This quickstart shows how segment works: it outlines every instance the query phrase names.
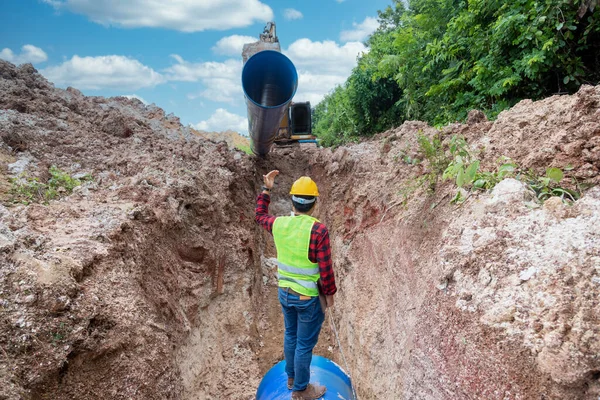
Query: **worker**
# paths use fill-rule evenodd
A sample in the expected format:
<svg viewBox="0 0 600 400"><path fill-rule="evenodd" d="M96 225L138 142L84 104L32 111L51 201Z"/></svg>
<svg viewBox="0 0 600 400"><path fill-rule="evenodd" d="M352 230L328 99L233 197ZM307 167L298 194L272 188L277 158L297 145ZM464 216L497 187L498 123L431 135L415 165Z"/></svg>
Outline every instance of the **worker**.
<svg viewBox="0 0 600 400"><path fill-rule="evenodd" d="M264 185L257 199L256 212L256 222L273 235L277 252L278 276L278 296L283 311L285 328L284 341L284 355L286 362L287 386L292 392L292 399L304 400L321 398L326 391L326 387L310 383L310 366L313 349L316 345L324 318L324 310L319 297L319 290L325 298L325 308L333 306L334 302L333 296L337 291L332 264L329 235L327 228L312 216L319 194L317 184L310 177L302 177L295 181L290 190L293 211L292 216L276 217L269 215L270 194L279 171L275 170L263 176Z"/></svg>

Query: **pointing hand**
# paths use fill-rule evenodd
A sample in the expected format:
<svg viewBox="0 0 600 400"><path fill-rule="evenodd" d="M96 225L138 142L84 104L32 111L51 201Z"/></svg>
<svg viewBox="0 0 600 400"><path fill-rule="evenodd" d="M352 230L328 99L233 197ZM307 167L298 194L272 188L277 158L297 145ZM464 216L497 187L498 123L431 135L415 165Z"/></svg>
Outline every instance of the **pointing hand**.
<svg viewBox="0 0 600 400"><path fill-rule="evenodd" d="M275 178L279 173L279 171L277 170L272 170L274 171L270 171L267 175L263 175L263 180L265 187L269 188L270 189L273 187Z"/></svg>

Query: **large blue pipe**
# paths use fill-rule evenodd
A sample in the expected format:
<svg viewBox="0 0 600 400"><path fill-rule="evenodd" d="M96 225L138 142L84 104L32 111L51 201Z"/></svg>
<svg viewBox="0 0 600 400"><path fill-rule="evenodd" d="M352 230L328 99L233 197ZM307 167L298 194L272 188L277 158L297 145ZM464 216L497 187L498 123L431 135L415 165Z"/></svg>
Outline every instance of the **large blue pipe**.
<svg viewBox="0 0 600 400"><path fill-rule="evenodd" d="M329 359L319 356L313 355L310 368L310 381L328 387L322 400L356 400L353 394L352 385L349 377L339 366ZM287 375L285 371L285 361L281 361L270 369L265 375L259 385L256 395L256 400L289 400L291 396L291 392L287 387Z"/></svg>
<svg viewBox="0 0 600 400"><path fill-rule="evenodd" d="M288 111L289 105L296 91L298 83L298 75L294 64L284 55L279 52L270 50L264 50L255 54L245 63L242 73L242 82L248 113L248 124L252 150L256 155L263 156L268 153L274 141L283 117Z"/></svg>

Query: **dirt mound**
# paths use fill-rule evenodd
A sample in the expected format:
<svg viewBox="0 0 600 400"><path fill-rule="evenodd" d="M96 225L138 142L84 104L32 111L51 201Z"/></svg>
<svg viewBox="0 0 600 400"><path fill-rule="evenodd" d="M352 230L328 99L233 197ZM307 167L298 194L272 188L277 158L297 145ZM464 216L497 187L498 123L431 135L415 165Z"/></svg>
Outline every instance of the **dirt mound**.
<svg viewBox="0 0 600 400"><path fill-rule="evenodd" d="M248 137L240 135L239 133L229 130L221 132L207 132L203 131L193 130L194 133L203 138L216 142L225 141L230 149L250 149L250 141Z"/></svg>
<svg viewBox="0 0 600 400"><path fill-rule="evenodd" d="M229 151L226 146L201 139L155 106L146 106L134 99L84 97L76 89L57 90L29 65L18 68L0 61L0 131L3 141L2 154L12 162L2 176L4 187L10 187L7 174L48 180L48 167L54 165L74 177L89 174L94 179L76 188L71 195L44 204L7 204L0 209L0 290L2 301L0 374L3 383L1 398L138 398L153 399L180 398L184 392L186 375L180 369L177 352L196 326L203 324L232 335L229 343L246 352L253 322L240 326L243 304L252 301L256 260L252 201L243 200L255 196L253 171L240 153ZM208 358L202 365L213 373L227 370L231 377L222 379L220 385L235 387L236 370L251 369L254 356L245 361L229 349L208 348L201 353ZM205 393L221 393L216 384ZM220 314L212 314L212 307L219 307ZM221 344L222 335L215 337L215 344ZM251 385L240 392L253 393Z"/></svg>
<svg viewBox="0 0 600 400"><path fill-rule="evenodd" d="M0 349L0 399L157 399L252 398L263 373L282 357L282 320L277 301L273 240L254 224L254 200L264 172L280 169L270 209L276 216L290 213L289 186L299 175L311 175L320 185L317 217L330 228L339 292L333 314L358 394L362 399L531 399L596 399L600 396L598 336L600 332L599 189L591 188L570 206L553 197L542 205L532 201L532 190L519 179L504 179L491 191L472 192L461 205L449 203L457 190L454 182L438 180L433 190L427 175L435 169L419 144L419 136L438 137L447 144L456 133L464 136L485 170L496 170L501 155L541 177L549 166L564 169L563 186L582 189L600 182L600 87L584 87L575 96L557 96L538 102L523 101L491 123L479 112L471 112L467 124L454 124L439 130L414 120L366 142L331 150L312 147L278 148L263 161L202 138L159 109L133 99L86 97L74 89L56 89L27 64L18 68L0 60L0 200ZM333 333L326 323L316 352L343 364ZM79 182L72 190L61 186L49 197L57 172ZM32 182L38 182L34 193L27 193Z"/></svg>
<svg viewBox="0 0 600 400"><path fill-rule="evenodd" d="M519 161L522 166L527 168L544 169L548 167L564 168L569 165L572 170L570 177L596 184L600 183L600 115L600 87L583 86L578 93L572 96L554 96L534 103L530 100L523 100L510 110L502 112L494 123L480 121L466 125L454 124L445 128L444 132L464 134L470 141L474 147L482 150L484 160L490 166L497 162L498 157L504 155Z"/></svg>

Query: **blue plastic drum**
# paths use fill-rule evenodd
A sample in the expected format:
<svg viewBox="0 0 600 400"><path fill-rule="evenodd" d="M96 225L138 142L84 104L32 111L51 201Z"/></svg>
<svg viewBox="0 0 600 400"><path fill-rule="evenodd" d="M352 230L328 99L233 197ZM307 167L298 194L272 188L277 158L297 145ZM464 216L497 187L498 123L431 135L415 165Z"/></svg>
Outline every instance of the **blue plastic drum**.
<svg viewBox="0 0 600 400"><path fill-rule="evenodd" d="M310 370L310 382L326 386L327 390L323 398L325 400L354 400L351 382L349 377L339 366L329 359L319 356L313 355ZM289 400L291 397L291 390L287 389L287 376L285 372L285 361L281 361L270 369L263 378L258 388L256 396L257 400Z"/></svg>

